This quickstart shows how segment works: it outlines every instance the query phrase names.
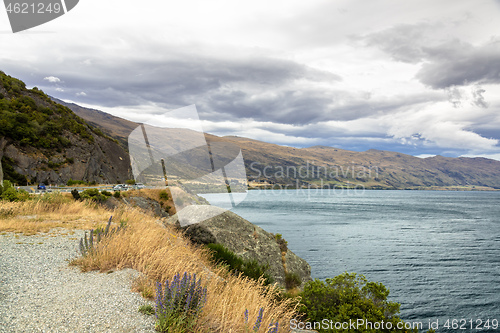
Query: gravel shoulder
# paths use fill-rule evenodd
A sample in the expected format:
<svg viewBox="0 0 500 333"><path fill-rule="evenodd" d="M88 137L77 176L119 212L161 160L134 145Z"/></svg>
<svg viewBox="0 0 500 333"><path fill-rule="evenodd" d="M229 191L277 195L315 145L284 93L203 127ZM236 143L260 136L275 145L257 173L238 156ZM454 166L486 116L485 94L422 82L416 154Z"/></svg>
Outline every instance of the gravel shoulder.
<svg viewBox="0 0 500 333"><path fill-rule="evenodd" d="M135 270L127 269L108 274L95 272L81 273L79 268L68 266L69 261L77 256L78 242L84 231L77 231L72 235L57 233L23 236L10 233L0 236L0 332L154 332L154 316L147 316L137 312L140 306L147 303L140 295L130 290L133 279L140 274Z"/></svg>

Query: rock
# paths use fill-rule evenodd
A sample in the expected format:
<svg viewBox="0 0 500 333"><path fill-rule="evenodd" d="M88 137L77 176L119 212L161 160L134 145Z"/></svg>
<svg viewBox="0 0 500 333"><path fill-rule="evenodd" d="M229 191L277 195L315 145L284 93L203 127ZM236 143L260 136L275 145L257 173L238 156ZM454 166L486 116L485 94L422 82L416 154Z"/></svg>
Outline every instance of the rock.
<svg viewBox="0 0 500 333"><path fill-rule="evenodd" d="M194 242L202 244L215 243L220 243L244 259L255 259L262 265L269 264L268 272L280 286L285 286L285 270L279 245L273 235L232 212L218 207L207 205L194 205L184 208L181 212L181 224L179 220L179 213L165 220L164 224L172 224L184 230L186 235ZM309 264L303 259L288 250L285 257L288 272L297 274L301 278L302 284L310 280L311 269Z"/></svg>
<svg viewBox="0 0 500 333"><path fill-rule="evenodd" d="M3 182L3 174L2 165L1 161L3 157L3 154L4 148L7 142L4 137L1 137L0 140L0 184L4 183Z"/></svg>
<svg viewBox="0 0 500 333"><path fill-rule="evenodd" d="M129 197L128 202L133 206L134 206L138 207L148 213L152 212L155 216L164 218L165 217L169 217L169 215L161 206L158 202L152 199L147 198L143 197Z"/></svg>
<svg viewBox="0 0 500 333"><path fill-rule="evenodd" d="M41 150L29 146L23 147L11 139L1 138L0 143L1 155L11 158L14 163L14 170L20 174L27 176L33 182L42 182L48 184L65 184L70 178L79 180L92 181L99 183L111 183L124 182L128 179L133 178L130 162L129 155L121 146L106 138L93 134L94 142L90 143L70 133L66 135L71 143L71 147L63 148L60 152L54 151L52 156L48 157ZM60 166L51 168L48 166L49 162L55 163Z"/></svg>

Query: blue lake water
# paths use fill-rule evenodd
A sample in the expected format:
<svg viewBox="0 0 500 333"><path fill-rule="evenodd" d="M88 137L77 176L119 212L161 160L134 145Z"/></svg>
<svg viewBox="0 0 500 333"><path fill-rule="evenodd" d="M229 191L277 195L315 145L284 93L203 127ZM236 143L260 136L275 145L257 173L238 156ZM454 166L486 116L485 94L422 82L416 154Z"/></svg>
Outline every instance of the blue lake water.
<svg viewBox="0 0 500 333"><path fill-rule="evenodd" d="M288 248L311 264L313 278L322 279L332 277L347 271L360 273L366 276L368 280L381 282L390 289L390 299L401 303L401 318L410 322L422 322L425 332L429 322L439 320L439 332L477 332L476 326L480 320L500 321L500 192L405 191L382 191L285 190L281 191L250 191L244 201L232 211L270 232L281 233L288 242ZM473 330L469 321L462 331L443 328L447 319L473 320ZM223 198L217 194L203 195L214 205Z"/></svg>

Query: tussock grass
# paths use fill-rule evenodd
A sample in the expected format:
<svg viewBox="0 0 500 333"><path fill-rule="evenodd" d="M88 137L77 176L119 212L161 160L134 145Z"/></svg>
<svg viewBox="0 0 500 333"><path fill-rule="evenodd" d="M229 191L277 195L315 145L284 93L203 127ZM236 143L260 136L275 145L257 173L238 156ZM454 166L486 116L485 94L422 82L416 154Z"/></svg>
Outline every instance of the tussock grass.
<svg viewBox="0 0 500 333"><path fill-rule="evenodd" d="M264 308L264 315L260 332L267 332L269 324L279 321L282 325L280 332L287 332L288 323L295 315L290 300L278 301L278 289L264 287L261 280L259 282L231 275L224 267L213 267L209 260L209 254L207 249L191 244L183 235L173 228L164 228L152 217L146 216L135 210L127 210L122 212L120 218L130 219L126 229L100 242L94 254L74 260L72 264L80 266L84 271L93 270L106 271L115 268L124 268L129 267L142 271L147 278L136 283L136 289L143 291L151 289L153 281L160 281L171 280L175 274L184 272L195 273L207 283L208 293L208 299L198 322L197 331L202 332L245 332L244 314L245 310L249 309L249 322L252 326L258 314L260 308Z"/></svg>
<svg viewBox="0 0 500 333"><path fill-rule="evenodd" d="M77 229L91 229L103 225L109 217L110 212L100 207L93 203L82 201L74 201L69 194L53 193L43 195L31 200L20 202L14 202L0 201L0 232L12 232L23 233L26 235L32 235L41 232L47 232L54 228Z"/></svg>
<svg viewBox="0 0 500 333"><path fill-rule="evenodd" d="M289 332L288 326L291 319L296 315L290 299L278 297L279 289L263 286L263 281L256 281L230 274L225 267L216 267L210 262L208 249L194 245L190 242L177 230L172 227L166 228L152 215L145 214L138 209L124 206L111 211L93 203L72 200L69 195L56 194L51 197L42 197L24 202L0 202L0 231L22 232L29 235L59 227L67 229L92 229L105 226L111 214L115 223L127 222L127 227L110 237L102 240L97 246L97 251L88 256L75 259L71 264L79 266L83 271L98 270L102 272L130 267L143 273L143 277L133 287L149 298L156 290L155 281L171 280L176 273L195 273L202 278L208 290L207 302L193 332L218 332L222 333L239 332L250 332L261 308L265 309L260 332L267 332L270 324L279 321L280 325L279 332ZM245 310L249 311L249 329L245 326L244 315Z"/></svg>

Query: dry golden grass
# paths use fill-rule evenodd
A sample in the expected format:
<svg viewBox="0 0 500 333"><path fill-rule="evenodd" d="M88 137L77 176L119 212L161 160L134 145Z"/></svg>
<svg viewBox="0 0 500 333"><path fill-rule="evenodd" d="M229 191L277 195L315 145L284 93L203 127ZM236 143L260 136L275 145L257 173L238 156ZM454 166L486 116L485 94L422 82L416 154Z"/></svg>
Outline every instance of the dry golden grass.
<svg viewBox="0 0 500 333"><path fill-rule="evenodd" d="M267 332L269 324L279 321L281 327L279 332L289 332L288 324L295 314L290 301L277 301L277 289L270 289L255 281L229 275L224 268L214 267L209 261L206 249L194 245L184 238L182 234L172 227L166 228L154 217L134 208L124 207L111 211L93 204L72 200L69 196L57 194L50 197L45 197L25 202L0 202L0 232L22 232L26 234L33 234L59 227L67 229L89 229L104 226L111 214L115 223L126 222L127 228L102 241L94 254L74 260L72 264L80 266L83 271L98 270L104 272L129 267L142 272L144 276L134 284L134 289L140 292L143 296L148 297L155 291L155 281L164 281L172 278L175 274L184 272L195 273L206 282L208 290L208 299L194 332L247 332L244 321L244 313L247 308L249 312L249 325L253 326L260 308L265 308L260 332Z"/></svg>
<svg viewBox="0 0 500 333"><path fill-rule="evenodd" d="M75 229L93 229L104 224L109 217L111 212L94 204L82 201L74 201L69 194L52 193L54 194L47 194L25 202L12 202L0 201L0 232L16 232L31 235L41 232L47 232L52 229L56 228Z"/></svg>
<svg viewBox="0 0 500 333"><path fill-rule="evenodd" d="M266 332L271 322L279 321L283 327L279 332L288 332L287 326L295 314L290 301L278 302L276 297L277 289L270 289L263 286L258 282L230 275L222 268L216 268L208 261L207 250L194 245L185 239L177 230L160 226L155 218L146 216L134 209L122 211L118 218L129 220L127 228L118 234L101 242L95 254L82 258L77 259L72 263L81 267L83 271L94 270L106 271L111 269L128 267L136 269L144 273L147 279L143 278L135 284L135 288L149 295L153 281L164 281L173 277L177 273L195 273L207 282L208 294L208 299L198 323L197 332L245 332L244 315L245 309L249 310L249 321L251 326L255 322L260 308L264 308L264 315L260 332Z"/></svg>

